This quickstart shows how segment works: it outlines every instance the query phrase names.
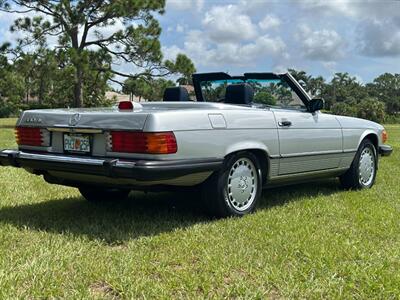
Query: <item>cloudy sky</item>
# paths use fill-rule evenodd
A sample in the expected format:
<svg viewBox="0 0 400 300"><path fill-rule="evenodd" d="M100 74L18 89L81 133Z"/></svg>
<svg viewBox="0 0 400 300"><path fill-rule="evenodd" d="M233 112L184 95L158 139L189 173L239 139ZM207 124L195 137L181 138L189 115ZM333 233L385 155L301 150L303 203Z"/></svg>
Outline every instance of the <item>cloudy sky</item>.
<svg viewBox="0 0 400 300"><path fill-rule="evenodd" d="M226 71L236 74L246 71L268 71L283 72L288 68L302 69L315 75L322 75L328 78L335 72L348 72L358 77L360 81L367 82L384 72L400 73L400 0L361 1L329 0L291 1L241 0L232 1L204 0L167 0L166 14L159 18L163 29L162 40L164 54L168 59L180 52L187 54L195 63L198 71Z"/></svg>
<svg viewBox="0 0 400 300"><path fill-rule="evenodd" d="M163 29L161 39L165 58L175 58L177 53L185 53L195 62L198 72L213 71L224 71L236 74L253 71L262 72L284 72L289 68L302 69L314 75L322 75L329 79L336 72L348 72L355 76L362 82L367 82L385 72L400 73L400 0L306 0L302 1L274 0L167 0L166 13L158 18ZM0 12L0 43L5 40L11 41L16 38L8 29L17 16ZM124 28L119 20L113 28L102 29L104 35L108 35L106 31ZM120 65L124 72L132 72L132 66Z"/></svg>

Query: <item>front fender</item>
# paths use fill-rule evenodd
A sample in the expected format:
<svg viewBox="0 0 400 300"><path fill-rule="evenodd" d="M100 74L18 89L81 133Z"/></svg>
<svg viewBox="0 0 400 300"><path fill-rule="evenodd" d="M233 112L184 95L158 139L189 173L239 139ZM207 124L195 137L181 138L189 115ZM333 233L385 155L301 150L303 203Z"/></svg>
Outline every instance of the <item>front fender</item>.
<svg viewBox="0 0 400 300"><path fill-rule="evenodd" d="M375 131L371 129L366 129L362 134L359 139L357 146L357 150L358 149L361 143L365 138L367 136L372 134L373 135L376 137L377 144L376 145L377 149L376 149L377 151L380 143L380 139L379 136L376 131Z"/></svg>

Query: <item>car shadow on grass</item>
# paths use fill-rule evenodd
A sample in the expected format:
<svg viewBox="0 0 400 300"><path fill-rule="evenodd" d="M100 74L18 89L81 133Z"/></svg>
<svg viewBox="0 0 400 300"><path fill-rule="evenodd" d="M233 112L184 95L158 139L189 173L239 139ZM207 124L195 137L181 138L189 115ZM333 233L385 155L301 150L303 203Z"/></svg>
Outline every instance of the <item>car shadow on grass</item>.
<svg viewBox="0 0 400 300"><path fill-rule="evenodd" d="M259 209L266 209L271 207L284 205L289 202L296 201L302 198L305 198L321 196L330 196L328 195L339 193L344 191L340 186L338 179L334 178L330 178L326 179L320 180L292 185L269 188L263 191L263 198L259 205Z"/></svg>
<svg viewBox="0 0 400 300"><path fill-rule="evenodd" d="M80 197L50 200L38 203L0 208L0 222L11 224L20 228L56 233L69 234L76 236L84 236L92 240L96 240L112 246L122 244L127 241L145 236L151 236L186 228L198 223L211 222L215 220L207 215L197 194L189 193L149 193L133 192L128 200L120 202L111 202L96 204L90 203ZM259 205L259 210L282 205L306 197L311 197L321 195L330 195L339 191L337 181L331 180L317 182L265 190Z"/></svg>

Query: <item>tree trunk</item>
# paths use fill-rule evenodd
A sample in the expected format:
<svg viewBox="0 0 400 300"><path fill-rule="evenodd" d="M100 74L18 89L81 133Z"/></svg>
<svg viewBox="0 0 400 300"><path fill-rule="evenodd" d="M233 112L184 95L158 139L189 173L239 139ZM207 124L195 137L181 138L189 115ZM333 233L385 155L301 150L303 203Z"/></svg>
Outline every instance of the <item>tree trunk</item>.
<svg viewBox="0 0 400 300"><path fill-rule="evenodd" d="M41 104L43 103L45 90L45 83L43 79L44 77L42 74L40 81L39 91L38 98L38 103Z"/></svg>
<svg viewBox="0 0 400 300"><path fill-rule="evenodd" d="M25 95L25 99L27 104L29 103L29 96L30 92L29 83L29 79L27 80L25 80L26 91Z"/></svg>
<svg viewBox="0 0 400 300"><path fill-rule="evenodd" d="M74 107L83 107L83 71L81 67L80 66L76 66L76 71L74 87Z"/></svg>

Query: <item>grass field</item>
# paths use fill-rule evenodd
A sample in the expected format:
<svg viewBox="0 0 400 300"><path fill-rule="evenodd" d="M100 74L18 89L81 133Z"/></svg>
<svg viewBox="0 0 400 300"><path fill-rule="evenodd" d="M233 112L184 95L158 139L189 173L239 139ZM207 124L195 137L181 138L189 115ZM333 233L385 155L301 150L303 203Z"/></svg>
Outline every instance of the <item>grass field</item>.
<svg viewBox="0 0 400 300"><path fill-rule="evenodd" d="M388 125L389 143L394 146L393 156L381 160L376 184L372 189L363 191L342 191L335 179L264 191L263 198L256 213L239 219L212 220L200 212L201 208L194 195L166 193L160 194L133 193L129 202L95 205L82 199L76 189L46 184L42 178L14 168L0 168L0 299L19 298L92 298L96 299L161 298L268 298L272 299L301 298L366 298L396 299L400 298L400 125ZM3 128L16 120L0 120L0 148L15 147L12 128Z"/></svg>

